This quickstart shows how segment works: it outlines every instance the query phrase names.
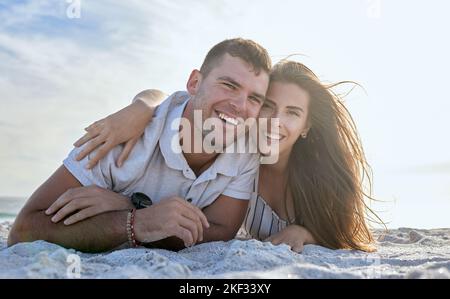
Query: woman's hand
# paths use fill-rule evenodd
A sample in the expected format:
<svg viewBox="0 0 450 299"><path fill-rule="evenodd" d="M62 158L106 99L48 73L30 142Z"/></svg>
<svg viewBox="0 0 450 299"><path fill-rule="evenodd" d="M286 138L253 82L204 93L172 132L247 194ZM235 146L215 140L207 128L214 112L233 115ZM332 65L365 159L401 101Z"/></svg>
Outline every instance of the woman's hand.
<svg viewBox="0 0 450 299"><path fill-rule="evenodd" d="M284 243L291 247L292 251L299 253L303 251L303 246L309 244L317 244L310 232L305 228L299 225L291 224L279 232L269 237L264 241L270 242L274 245L278 245Z"/></svg>
<svg viewBox="0 0 450 299"><path fill-rule="evenodd" d="M103 158L111 149L120 144L125 142L125 146L116 162L119 168L126 159L134 146L141 136L153 113L141 102L137 101L121 110L102 119L93 123L85 129L87 133L74 143L74 146L79 147L86 143L86 145L76 158L78 161L83 159L90 153L98 148L98 150L93 158L89 162L87 167L91 168L97 164L99 160Z"/></svg>
<svg viewBox="0 0 450 299"><path fill-rule="evenodd" d="M100 214L105 212L132 209L134 207L130 199L118 193L95 186L89 186L87 187L81 187L70 189L60 196L45 212L48 216L53 215L51 219L53 223L57 223L63 219L65 225L70 225L83 220Z"/></svg>
<svg viewBox="0 0 450 299"><path fill-rule="evenodd" d="M87 167L91 168L97 164L110 150L121 143L126 143L116 162L120 168L143 133L147 125L151 120L157 105L164 98L164 94L160 91L156 90L145 90L137 95L131 104L121 110L93 123L85 129L87 133L74 143L74 146L79 147L87 143L84 149L80 152L76 158L78 161L83 159L90 153L98 148L98 150L93 158L89 162Z"/></svg>

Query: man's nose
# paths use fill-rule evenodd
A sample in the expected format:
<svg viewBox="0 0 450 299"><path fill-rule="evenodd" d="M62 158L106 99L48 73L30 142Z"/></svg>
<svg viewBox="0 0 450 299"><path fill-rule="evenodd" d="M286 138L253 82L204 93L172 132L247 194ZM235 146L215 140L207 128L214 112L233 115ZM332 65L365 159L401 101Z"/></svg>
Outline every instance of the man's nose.
<svg viewBox="0 0 450 299"><path fill-rule="evenodd" d="M244 113L246 110L247 100L247 96L245 95L241 95L237 96L230 101L230 105L233 110L237 115L237 116L241 116L240 114Z"/></svg>

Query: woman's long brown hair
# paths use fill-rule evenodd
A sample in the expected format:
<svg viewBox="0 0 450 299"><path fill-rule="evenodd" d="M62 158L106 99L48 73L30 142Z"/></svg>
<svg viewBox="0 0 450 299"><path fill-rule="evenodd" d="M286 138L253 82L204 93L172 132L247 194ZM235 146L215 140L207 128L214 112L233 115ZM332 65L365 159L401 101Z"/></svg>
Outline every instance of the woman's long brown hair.
<svg viewBox="0 0 450 299"><path fill-rule="evenodd" d="M372 199L371 194L372 174L370 166L367 162L355 124L349 112L344 105L340 97L332 89L337 86L348 81L327 85L323 84L311 70L302 64L297 62L284 60L275 65L271 74L271 82L293 83L307 91L310 97L308 122L311 127L306 138L299 138L294 145L289 158L288 169L288 191L293 198L296 223L308 229L319 244L328 248L339 249L343 248L370 251L374 251L374 239L366 218L370 212L379 219L366 203L366 199ZM367 193L364 188L365 176L368 180L369 188Z"/></svg>

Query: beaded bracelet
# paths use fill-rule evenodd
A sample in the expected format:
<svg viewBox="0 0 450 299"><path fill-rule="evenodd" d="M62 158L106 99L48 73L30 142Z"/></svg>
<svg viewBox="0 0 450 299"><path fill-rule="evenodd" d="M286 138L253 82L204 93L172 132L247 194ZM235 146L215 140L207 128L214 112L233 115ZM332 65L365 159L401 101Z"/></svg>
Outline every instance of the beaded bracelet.
<svg viewBox="0 0 450 299"><path fill-rule="evenodd" d="M131 247L138 247L138 246L140 243L136 240L135 236L134 225L136 209L132 209L129 213L128 211L127 220L127 230L128 242Z"/></svg>

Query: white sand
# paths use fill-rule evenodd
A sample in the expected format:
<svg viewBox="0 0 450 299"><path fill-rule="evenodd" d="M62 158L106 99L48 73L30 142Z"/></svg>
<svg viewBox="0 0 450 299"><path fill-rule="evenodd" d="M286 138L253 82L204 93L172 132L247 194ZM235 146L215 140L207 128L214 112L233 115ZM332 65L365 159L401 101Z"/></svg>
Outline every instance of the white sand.
<svg viewBox="0 0 450 299"><path fill-rule="evenodd" d="M77 254L81 259L81 278L450 278L450 229L440 229L426 230L403 228L391 231L378 241L378 252L369 254L363 252L340 250L333 251L319 246L307 245L302 254L295 254L285 245L276 246L254 240L243 241L215 242L199 245L176 253L164 250L143 248L135 249L125 249L103 254L87 254L65 249L57 245L41 241L18 244L10 248L6 248L6 239L10 224L3 222L0 226L0 278L67 278L67 270L72 261L66 261L69 254Z"/></svg>

